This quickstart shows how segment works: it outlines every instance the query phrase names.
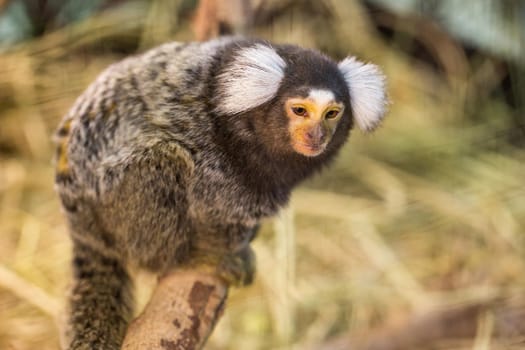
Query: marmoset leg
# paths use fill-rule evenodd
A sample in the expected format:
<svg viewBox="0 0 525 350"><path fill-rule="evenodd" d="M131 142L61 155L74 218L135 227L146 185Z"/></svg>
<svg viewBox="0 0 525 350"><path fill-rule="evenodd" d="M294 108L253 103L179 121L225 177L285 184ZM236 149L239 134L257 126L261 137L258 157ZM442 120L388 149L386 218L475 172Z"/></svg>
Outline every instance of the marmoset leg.
<svg viewBox="0 0 525 350"><path fill-rule="evenodd" d="M133 311L132 292L132 284L129 276L123 264L117 259L79 242L74 242L73 257L73 266L74 282L69 301L69 314L68 327L65 335L66 349L73 350L114 350L119 349Z"/></svg>
<svg viewBox="0 0 525 350"><path fill-rule="evenodd" d="M256 268L256 264L255 255L251 247L247 246L235 252L216 249L212 251L208 250L194 250L187 262L178 267L185 269L201 269L213 273L227 284L231 286L236 286L238 287L250 285L253 281Z"/></svg>
<svg viewBox="0 0 525 350"><path fill-rule="evenodd" d="M193 244L188 263L190 267L197 267L211 268L218 277L222 279L228 284L234 286L245 286L251 284L254 278L256 267L255 255L250 245L257 232L259 226L248 227L241 225L226 225L223 227L216 227L211 231L201 230Z"/></svg>
<svg viewBox="0 0 525 350"><path fill-rule="evenodd" d="M251 247L248 246L237 252L224 255L218 263L216 271L217 275L231 285L236 286L243 286L250 285L253 281L256 268L256 264L255 255Z"/></svg>

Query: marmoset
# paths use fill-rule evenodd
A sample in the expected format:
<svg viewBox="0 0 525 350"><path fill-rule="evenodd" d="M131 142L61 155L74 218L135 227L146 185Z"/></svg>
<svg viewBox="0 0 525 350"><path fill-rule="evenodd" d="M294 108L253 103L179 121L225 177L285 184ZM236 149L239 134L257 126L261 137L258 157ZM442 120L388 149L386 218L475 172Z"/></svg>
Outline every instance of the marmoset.
<svg viewBox="0 0 525 350"><path fill-rule="evenodd" d="M287 202L293 188L329 163L345 143L354 124L364 131L371 131L380 123L386 111L385 80L379 68L349 56L338 63L318 51L290 45L276 45L260 40L228 37L202 43L168 43L110 66L82 93L57 130L56 186L67 219L73 246L73 284L69 304L69 317L65 348L70 349L119 349L129 320L133 312L132 283L129 271L131 265L161 274L176 268L207 266L226 282L233 285L246 285L252 281L255 267L250 244L256 233L260 220L276 214Z"/></svg>

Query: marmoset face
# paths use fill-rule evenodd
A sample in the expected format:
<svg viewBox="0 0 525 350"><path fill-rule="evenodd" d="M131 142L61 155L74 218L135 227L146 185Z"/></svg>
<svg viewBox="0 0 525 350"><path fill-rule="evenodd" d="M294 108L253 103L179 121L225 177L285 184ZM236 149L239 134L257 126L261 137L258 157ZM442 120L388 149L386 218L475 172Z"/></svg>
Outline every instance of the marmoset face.
<svg viewBox="0 0 525 350"><path fill-rule="evenodd" d="M337 100L333 92L327 89L319 89L311 88L307 97L298 96L287 99L284 107L286 116L288 120L288 129L291 147L298 153L308 157L313 157L319 155L324 151L331 140L342 117L343 117L345 109L343 102Z"/></svg>
<svg viewBox="0 0 525 350"><path fill-rule="evenodd" d="M347 134L350 128L355 124L363 131L372 131L377 127L384 115L386 108L384 77L376 66L360 62L351 56L338 62L316 51L289 45L273 47L260 42L246 47L241 47L233 55L232 59L218 76L217 110L226 115L243 115L254 128L259 140L271 153L280 154L293 152L306 157L316 157L326 151L332 141L340 146L343 143L334 141Z"/></svg>

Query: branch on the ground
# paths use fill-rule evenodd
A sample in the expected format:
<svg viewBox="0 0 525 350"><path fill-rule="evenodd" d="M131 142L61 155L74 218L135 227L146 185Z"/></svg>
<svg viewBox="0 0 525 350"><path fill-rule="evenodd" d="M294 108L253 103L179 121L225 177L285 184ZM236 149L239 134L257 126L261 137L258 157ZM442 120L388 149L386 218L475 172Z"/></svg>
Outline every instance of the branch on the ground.
<svg viewBox="0 0 525 350"><path fill-rule="evenodd" d="M190 350L202 348L223 311L228 289L222 281L213 275L200 271L186 270L188 271L175 271L165 276L161 279L144 311L129 326L122 348L126 350L139 350L143 349L158 350L181 349Z"/></svg>
<svg viewBox="0 0 525 350"><path fill-rule="evenodd" d="M491 334L494 338L507 339L515 339L520 336L523 345L525 330L525 300L521 299L514 300L508 299L496 301L465 304L438 310L420 315L415 315L404 320L360 335L345 335L314 348L318 350L336 350L340 349L363 350L396 350L419 349L429 347L437 342L449 339L474 339L479 331L479 321L488 313L492 319Z"/></svg>

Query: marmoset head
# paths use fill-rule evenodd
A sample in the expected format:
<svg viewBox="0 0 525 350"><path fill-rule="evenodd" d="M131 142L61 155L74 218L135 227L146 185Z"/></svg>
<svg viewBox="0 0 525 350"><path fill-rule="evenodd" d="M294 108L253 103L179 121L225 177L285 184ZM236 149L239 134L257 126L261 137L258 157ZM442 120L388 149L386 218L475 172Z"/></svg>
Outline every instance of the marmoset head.
<svg viewBox="0 0 525 350"><path fill-rule="evenodd" d="M248 136L253 133L256 138L264 140L266 146L279 153L294 152L306 157L317 157L331 147L342 145L354 123L365 132L373 131L380 123L386 111L386 98L384 77L377 66L360 62L353 57L349 57L337 62L316 51L289 45L272 46L261 42L242 47L235 47L230 60L218 75L217 104L217 111L221 114L240 119L236 122L243 125L244 134Z"/></svg>

